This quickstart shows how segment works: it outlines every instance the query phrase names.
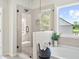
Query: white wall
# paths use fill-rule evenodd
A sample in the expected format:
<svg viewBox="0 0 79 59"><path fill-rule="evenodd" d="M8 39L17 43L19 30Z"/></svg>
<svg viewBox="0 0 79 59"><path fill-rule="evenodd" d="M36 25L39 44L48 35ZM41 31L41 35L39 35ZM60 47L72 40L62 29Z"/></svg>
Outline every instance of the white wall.
<svg viewBox="0 0 79 59"><path fill-rule="evenodd" d="M0 0L0 7L4 6L3 5L3 0Z"/></svg>
<svg viewBox="0 0 79 59"><path fill-rule="evenodd" d="M51 39L52 31L40 31L38 32L34 32L35 34L36 43L38 44L39 42L41 44L45 42L51 42Z"/></svg>
<svg viewBox="0 0 79 59"><path fill-rule="evenodd" d="M8 0L4 1L3 5L4 3L3 8L3 51L4 55L8 54L9 50L9 25L8 12Z"/></svg>
<svg viewBox="0 0 79 59"><path fill-rule="evenodd" d="M33 9L32 8L31 4L32 6L32 1L28 0L17 0L15 1L17 6L18 5L19 5L25 8Z"/></svg>
<svg viewBox="0 0 79 59"><path fill-rule="evenodd" d="M4 55L8 54L9 50L9 25L8 12L8 0L0 0L0 6L2 9L3 14L2 17L3 15L2 22L2 27L3 31L2 29L3 34L2 32L3 36L2 39L3 43L2 41L3 45L3 55Z"/></svg>
<svg viewBox="0 0 79 59"><path fill-rule="evenodd" d="M4 1L0 0L0 57L2 55L3 49L2 44L3 40L2 42L3 38L2 40L3 36L2 38L3 34L3 29L2 25L4 24L2 24L3 20L3 16L2 18L3 14L3 9L2 11L3 2Z"/></svg>
<svg viewBox="0 0 79 59"><path fill-rule="evenodd" d="M41 0L41 5L44 6L54 4L58 6L64 5L67 4L74 3L77 2L75 3L79 2L79 0L68 0L70 1L66 0ZM33 4L33 8L38 8L40 5L40 0L32 0L34 1Z"/></svg>
<svg viewBox="0 0 79 59"><path fill-rule="evenodd" d="M0 57L2 54L2 50L3 52L2 45L2 36L3 32L2 25L2 19L3 21L2 16L2 8L0 8Z"/></svg>
<svg viewBox="0 0 79 59"><path fill-rule="evenodd" d="M39 21L41 20L39 20L40 18L40 13L39 15L40 12L37 8L36 10L32 10L32 28L33 32L41 30L40 29Z"/></svg>
<svg viewBox="0 0 79 59"><path fill-rule="evenodd" d="M51 36L53 32L54 31L42 31L38 32L33 32L33 59L37 59L37 48L38 50L37 46L39 42L42 48L42 44L44 44L44 42L48 42L46 43L51 42L53 42L51 40Z"/></svg>

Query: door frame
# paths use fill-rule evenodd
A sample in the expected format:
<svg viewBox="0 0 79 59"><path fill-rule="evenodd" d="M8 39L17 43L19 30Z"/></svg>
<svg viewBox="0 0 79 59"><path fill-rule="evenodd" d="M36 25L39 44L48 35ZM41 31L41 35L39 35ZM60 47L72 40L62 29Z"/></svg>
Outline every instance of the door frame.
<svg viewBox="0 0 79 59"><path fill-rule="evenodd" d="M24 9L26 9L21 7L16 9L20 11L17 13L17 46L18 46L18 13L20 15L20 19L19 19L21 22L20 21L21 25L20 27L21 27L20 30L21 28L21 32L22 30L22 15L23 13L27 15L26 16L30 14L31 16L30 12L25 12ZM20 51L19 52L22 52L22 43L21 45L22 41L22 33L21 33L20 37L21 35L20 43L19 41L21 48L20 46ZM28 31L32 29L27 28ZM31 33L32 34L32 30ZM32 39L32 35L31 36ZM18 52L18 48L17 51ZM27 20L26 19L26 21L27 21ZM32 45L32 44L31 43L31 45Z"/></svg>
<svg viewBox="0 0 79 59"><path fill-rule="evenodd" d="M1 55L3 55L3 44L4 46L3 41L4 41L3 38L3 9L4 8L0 7L1 18L0 23L1 21L1 30L0 28L1 36Z"/></svg>

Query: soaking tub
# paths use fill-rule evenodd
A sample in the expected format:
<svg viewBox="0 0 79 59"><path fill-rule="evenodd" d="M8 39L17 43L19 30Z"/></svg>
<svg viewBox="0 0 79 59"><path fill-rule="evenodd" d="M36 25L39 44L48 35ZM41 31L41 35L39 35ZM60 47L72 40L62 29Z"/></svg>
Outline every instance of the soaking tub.
<svg viewBox="0 0 79 59"><path fill-rule="evenodd" d="M67 46L61 46L59 47L51 47L53 52L52 55L60 59L79 59L79 48L75 47Z"/></svg>

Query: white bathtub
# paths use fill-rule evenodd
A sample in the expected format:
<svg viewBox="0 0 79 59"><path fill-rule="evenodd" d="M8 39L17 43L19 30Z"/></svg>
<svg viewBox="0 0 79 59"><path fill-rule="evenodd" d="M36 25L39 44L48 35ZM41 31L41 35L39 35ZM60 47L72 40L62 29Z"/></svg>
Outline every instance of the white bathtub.
<svg viewBox="0 0 79 59"><path fill-rule="evenodd" d="M79 59L79 48L67 46L63 46L59 47L52 47L53 52L52 55L60 59Z"/></svg>
<svg viewBox="0 0 79 59"><path fill-rule="evenodd" d="M71 38L75 39L79 39L79 35L69 34L64 34L60 36L62 37Z"/></svg>

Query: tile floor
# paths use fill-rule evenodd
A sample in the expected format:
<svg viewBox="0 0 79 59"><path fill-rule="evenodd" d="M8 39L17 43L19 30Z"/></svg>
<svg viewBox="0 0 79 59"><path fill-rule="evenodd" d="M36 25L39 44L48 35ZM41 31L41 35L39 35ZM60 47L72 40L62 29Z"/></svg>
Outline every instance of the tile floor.
<svg viewBox="0 0 79 59"><path fill-rule="evenodd" d="M21 53L19 54L18 55L14 57L4 56L2 57L1 55L0 59L32 59L28 57L28 56Z"/></svg>
<svg viewBox="0 0 79 59"><path fill-rule="evenodd" d="M22 47L22 51L23 53L29 55L27 56L32 56L33 52L32 54L33 50L32 51L33 47L27 44L23 44Z"/></svg>
<svg viewBox="0 0 79 59"><path fill-rule="evenodd" d="M30 59L28 58L22 58L18 56L14 57L1 57L0 59ZM54 57L52 58L49 59L59 59Z"/></svg>
<svg viewBox="0 0 79 59"><path fill-rule="evenodd" d="M0 59L30 59L32 58L28 58L28 56L21 54L20 55L13 57L7 57L9 56L5 57L0 57ZM52 59L59 59L55 57L54 57L49 58Z"/></svg>

